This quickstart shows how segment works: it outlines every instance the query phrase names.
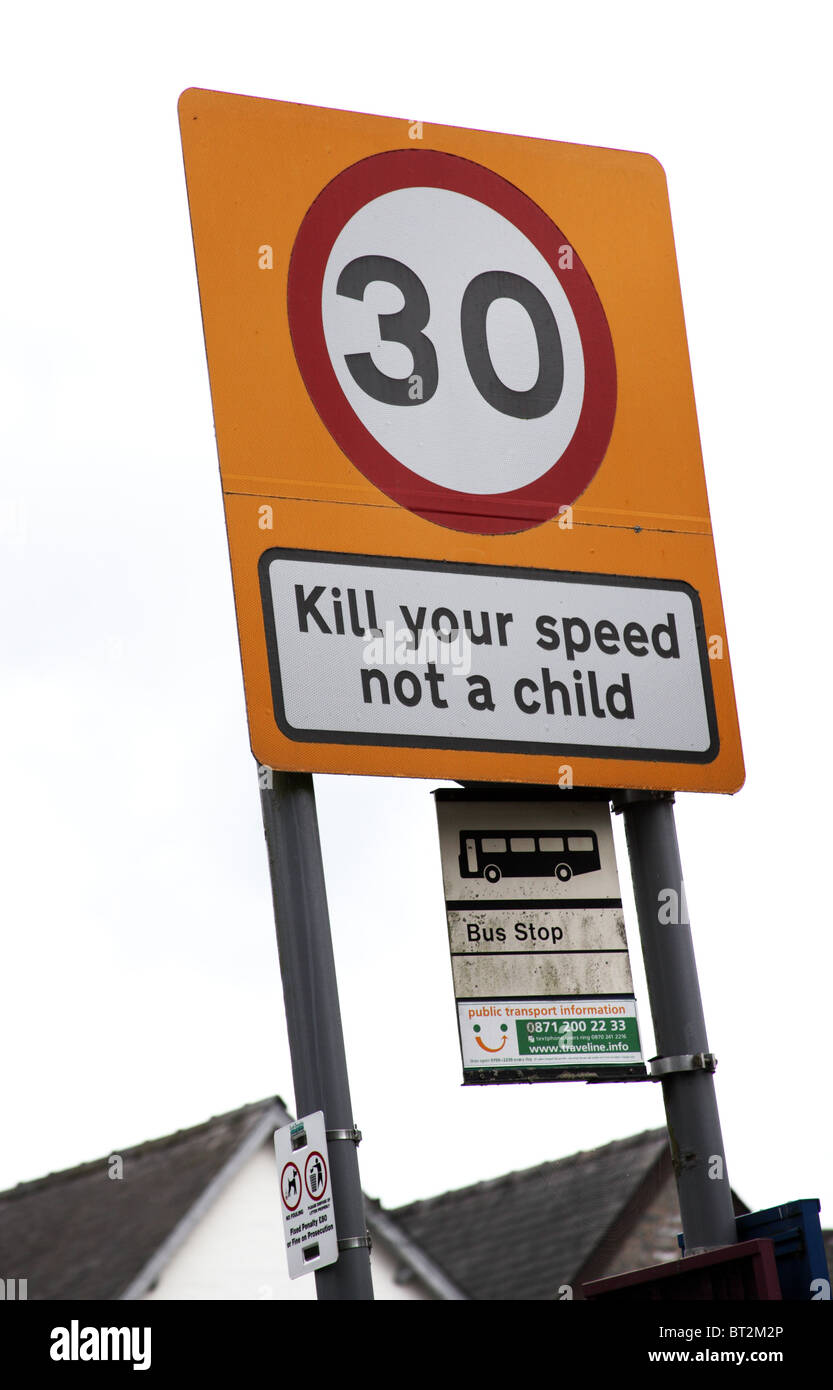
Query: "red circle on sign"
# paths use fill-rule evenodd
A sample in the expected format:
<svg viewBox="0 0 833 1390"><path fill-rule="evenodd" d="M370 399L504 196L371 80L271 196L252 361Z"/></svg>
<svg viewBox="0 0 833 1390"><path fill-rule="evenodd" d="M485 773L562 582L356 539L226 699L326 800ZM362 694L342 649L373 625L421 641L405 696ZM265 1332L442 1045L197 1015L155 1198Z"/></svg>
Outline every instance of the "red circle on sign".
<svg viewBox="0 0 833 1390"><path fill-rule="evenodd" d="M288 278L288 316L294 351L307 391L330 434L359 471L394 501L427 520L454 530L483 534L517 533L550 519L584 492L603 460L610 439L616 407L616 369L611 334L599 296L575 249L551 219L523 192L496 173L466 159L434 151L403 150L373 155L345 169L322 190L303 220L293 247ZM442 486L417 474L385 448L354 411L333 368L325 335L321 290L330 255L341 230L368 202L405 188L444 189L478 201L511 223L538 251L559 282L576 320L584 361L584 392L578 421L564 451L534 481L510 491L474 494ZM569 267L561 264L563 252L569 251Z"/></svg>
<svg viewBox="0 0 833 1390"><path fill-rule="evenodd" d="M326 1161L318 1151L312 1151L306 1161L304 1175L305 1184L308 1192L313 1201L320 1201L326 1193L328 1177ZM317 1164L313 1161L317 1159Z"/></svg>
<svg viewBox="0 0 833 1390"><path fill-rule="evenodd" d="M291 1162L285 1164L281 1174L281 1193L284 1204L289 1211L295 1211L300 1203L302 1197L301 1178L300 1171L295 1163ZM288 1186L290 1192L293 1187L297 1187L297 1196L295 1202L290 1202L289 1197L289 1193L285 1185L285 1180L287 1173L291 1171L295 1175L297 1182L293 1184L291 1180Z"/></svg>

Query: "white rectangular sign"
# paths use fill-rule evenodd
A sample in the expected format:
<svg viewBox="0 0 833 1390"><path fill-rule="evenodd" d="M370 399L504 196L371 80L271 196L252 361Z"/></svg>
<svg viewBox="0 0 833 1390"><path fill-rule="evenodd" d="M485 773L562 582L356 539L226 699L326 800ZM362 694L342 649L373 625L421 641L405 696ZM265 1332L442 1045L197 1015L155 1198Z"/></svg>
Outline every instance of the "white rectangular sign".
<svg viewBox="0 0 833 1390"><path fill-rule="evenodd" d="M275 719L287 737L308 740L540 753L708 762L717 754L718 742L708 656L699 597L686 583L274 549L262 555L260 573Z"/></svg>
<svg viewBox="0 0 833 1390"><path fill-rule="evenodd" d="M338 1261L338 1245L323 1111L319 1111L278 1129L274 1137L289 1275L292 1279Z"/></svg>
<svg viewBox="0 0 833 1390"><path fill-rule="evenodd" d="M629 1076L644 1073L608 802L571 799L569 795L543 792L536 797L440 790L436 797L453 977L465 1081L589 1078L627 1067Z"/></svg>

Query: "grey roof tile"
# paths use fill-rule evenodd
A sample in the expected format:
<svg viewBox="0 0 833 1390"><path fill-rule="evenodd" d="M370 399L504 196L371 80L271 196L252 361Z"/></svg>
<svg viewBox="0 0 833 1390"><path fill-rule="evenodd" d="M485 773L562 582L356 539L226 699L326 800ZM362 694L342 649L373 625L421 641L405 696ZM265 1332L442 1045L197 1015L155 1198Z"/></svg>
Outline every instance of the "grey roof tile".
<svg viewBox="0 0 833 1390"><path fill-rule="evenodd" d="M571 1284L610 1226L635 1194L667 1149L667 1132L663 1127L595 1149L394 1209L389 1213L471 1300L527 1300L556 1299L561 1285Z"/></svg>
<svg viewBox="0 0 833 1390"><path fill-rule="evenodd" d="M0 1195L0 1266L5 1276L28 1279L28 1299L116 1299L122 1295L249 1135L276 1105L283 1111L282 1101L267 1100L221 1115L195 1127L118 1152L123 1160L123 1178L110 1179L106 1158L20 1185Z"/></svg>

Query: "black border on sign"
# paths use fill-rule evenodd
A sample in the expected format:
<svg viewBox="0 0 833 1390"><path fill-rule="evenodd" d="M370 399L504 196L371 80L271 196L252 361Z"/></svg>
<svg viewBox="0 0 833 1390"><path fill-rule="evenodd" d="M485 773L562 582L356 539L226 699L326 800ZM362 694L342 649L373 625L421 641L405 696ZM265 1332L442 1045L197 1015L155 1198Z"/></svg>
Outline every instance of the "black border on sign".
<svg viewBox="0 0 833 1390"><path fill-rule="evenodd" d="M596 1083L611 1082L646 1081L652 1080L644 1064L611 1064L605 1067L582 1068L577 1065L569 1069L543 1068L490 1070L486 1069L463 1069L463 1085L490 1085L549 1082L559 1083L576 1082Z"/></svg>
<svg viewBox="0 0 833 1390"><path fill-rule="evenodd" d="M495 899L482 897L474 899L446 899L446 911L509 910L508 911L541 909L559 911L571 909L622 909L622 898L569 898L563 897L544 899Z"/></svg>
<svg viewBox="0 0 833 1390"><path fill-rule="evenodd" d="M329 743L347 746L364 746L460 749L497 753L619 759L632 762L710 763L716 758L720 745L702 607L698 592L686 581L528 568L358 554L273 546L260 555L258 566L274 715L279 731L295 743ZM278 558L394 569L496 576L509 579L549 580L644 589L663 589L687 594L692 606L710 743L705 752L689 752L656 748L640 749L570 743L520 743L508 740L367 734L335 730L297 729L286 718L269 571L272 561Z"/></svg>

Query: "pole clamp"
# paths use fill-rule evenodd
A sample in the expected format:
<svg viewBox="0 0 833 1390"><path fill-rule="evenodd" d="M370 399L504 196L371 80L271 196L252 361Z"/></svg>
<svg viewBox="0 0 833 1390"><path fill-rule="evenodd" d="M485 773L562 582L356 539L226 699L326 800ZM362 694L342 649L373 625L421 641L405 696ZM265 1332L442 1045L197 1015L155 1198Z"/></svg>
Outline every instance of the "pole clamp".
<svg viewBox="0 0 833 1390"><path fill-rule="evenodd" d="M660 1079L664 1076L679 1073L701 1071L713 1073L716 1069L717 1060L713 1053L699 1053L665 1057L656 1057L649 1060L648 1067L652 1079Z"/></svg>
<svg viewBox="0 0 833 1390"><path fill-rule="evenodd" d="M675 800L674 793L669 791L637 790L624 789L611 792L611 803L614 813L619 814L629 807L650 802L669 802L673 804Z"/></svg>
<svg viewBox="0 0 833 1390"><path fill-rule="evenodd" d="M349 1129L326 1129L325 1135L328 1142L342 1140L350 1141L358 1145L362 1140L362 1136L360 1131L356 1127Z"/></svg>
<svg viewBox="0 0 833 1390"><path fill-rule="evenodd" d="M369 1250L372 1248L372 1242L369 1235L363 1236L338 1238L337 1243L339 1251L358 1248L365 1248Z"/></svg>

